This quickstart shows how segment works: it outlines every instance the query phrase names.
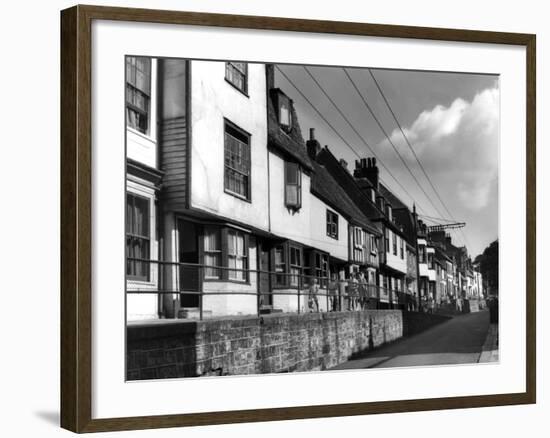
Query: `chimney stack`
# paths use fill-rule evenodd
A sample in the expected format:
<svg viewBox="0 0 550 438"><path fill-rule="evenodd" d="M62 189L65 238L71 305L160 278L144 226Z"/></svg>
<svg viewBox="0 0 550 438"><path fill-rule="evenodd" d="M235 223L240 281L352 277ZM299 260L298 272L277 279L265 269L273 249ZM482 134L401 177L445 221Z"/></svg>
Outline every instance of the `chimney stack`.
<svg viewBox="0 0 550 438"><path fill-rule="evenodd" d="M309 158L315 161L317 156L320 151L321 147L319 142L315 139L315 128L310 128L310 132L309 139L306 143L306 145L307 151Z"/></svg>
<svg viewBox="0 0 550 438"><path fill-rule="evenodd" d="M356 166L354 172L354 178L367 178L377 191L379 188L379 170L376 164L376 158L372 157L367 158L363 158L359 160L356 160Z"/></svg>

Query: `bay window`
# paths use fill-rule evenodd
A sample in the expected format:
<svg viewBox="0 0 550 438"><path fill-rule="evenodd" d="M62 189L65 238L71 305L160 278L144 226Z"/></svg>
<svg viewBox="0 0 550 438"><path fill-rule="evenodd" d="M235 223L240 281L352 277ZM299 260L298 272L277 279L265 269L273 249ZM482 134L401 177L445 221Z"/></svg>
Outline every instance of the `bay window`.
<svg viewBox="0 0 550 438"><path fill-rule="evenodd" d="M304 283L303 278L304 273L310 276L309 268L304 261L304 251L301 245L288 241L275 245L272 250L272 256L273 286L279 288L294 288L303 287Z"/></svg>
<svg viewBox="0 0 550 438"><path fill-rule="evenodd" d="M337 240L338 238L338 215L335 213L327 209L326 214L326 220L327 236Z"/></svg>
<svg viewBox="0 0 550 438"><path fill-rule="evenodd" d="M285 161L285 206L289 208L296 209L301 208L301 171L300 167L297 163Z"/></svg>
<svg viewBox="0 0 550 438"><path fill-rule="evenodd" d="M228 280L242 282L246 282L249 278L248 271L249 267L248 254L248 234L228 227L208 226L204 227L203 246L204 280Z"/></svg>
<svg viewBox="0 0 550 438"><path fill-rule="evenodd" d="M353 251L353 259L355 262L363 264L366 260L366 233L359 227L353 227L352 239L353 239L352 245Z"/></svg>
<svg viewBox="0 0 550 438"><path fill-rule="evenodd" d="M126 235L126 243L127 265L126 273L129 279L144 281L149 281L149 276L150 267L148 262L143 260L148 260L150 255L150 230L149 213L150 215L149 199L139 196L127 193Z"/></svg>
<svg viewBox="0 0 550 438"><path fill-rule="evenodd" d="M290 246L290 279L289 283L291 287L296 287L301 285L302 263L302 249L298 247Z"/></svg>
<svg viewBox="0 0 550 438"><path fill-rule="evenodd" d="M228 270L228 278L232 280L242 281L246 281L247 277L248 261L247 248L245 248L246 241L245 234L242 232L234 230L228 230L227 233L228 252L227 250L228 264L228 268L233 268L236 270Z"/></svg>
<svg viewBox="0 0 550 438"><path fill-rule="evenodd" d="M222 267L221 229L214 227L206 227L204 234L204 265L206 265L204 272L205 278L210 279L217 279L221 278L221 270L216 267Z"/></svg>
<svg viewBox="0 0 550 438"><path fill-rule="evenodd" d="M274 247L273 252L274 267L273 269L276 274L274 277L274 285L278 286L282 286L286 285L286 250L286 246L281 244Z"/></svg>
<svg viewBox="0 0 550 438"><path fill-rule="evenodd" d="M318 282L321 288L326 288L328 283L329 271L329 259L328 254L316 251L312 251L313 258L314 262L314 273L316 278L318 278Z"/></svg>

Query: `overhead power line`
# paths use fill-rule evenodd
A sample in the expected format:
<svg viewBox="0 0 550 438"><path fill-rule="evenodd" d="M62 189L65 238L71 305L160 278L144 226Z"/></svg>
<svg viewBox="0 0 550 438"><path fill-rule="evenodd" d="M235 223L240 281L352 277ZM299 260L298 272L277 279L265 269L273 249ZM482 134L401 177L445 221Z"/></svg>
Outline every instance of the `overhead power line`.
<svg viewBox="0 0 550 438"><path fill-rule="evenodd" d="M441 197L438 191L426 171L414 149L408 139L397 117L383 91L374 74L370 68L367 69L375 84L381 96L400 131L405 141L412 153L415 159L432 189L436 195L439 201L449 216L454 220L453 215L450 211ZM459 229L466 243L470 246L462 229Z"/></svg>
<svg viewBox="0 0 550 438"><path fill-rule="evenodd" d="M433 221L453 222L455 222L455 219L450 219L435 217L423 214L419 214L421 217L429 219Z"/></svg>
<svg viewBox="0 0 550 438"><path fill-rule="evenodd" d="M355 82L351 76L348 72L346 68L342 68L342 69L351 83L355 91L358 95L366 108L376 123L399 158L402 163L416 183L428 201L437 213L437 214L442 215L439 210L432 201L430 196L428 195L423 186L418 180L401 154L393 142L376 115L371 107L367 101L366 97L361 92Z"/></svg>
<svg viewBox="0 0 550 438"><path fill-rule="evenodd" d="M277 66L276 67L277 69L290 84L310 106L316 113L327 125L340 139L359 159L363 158L357 151L338 131L332 124L316 107L300 89L290 78L286 73ZM399 181L383 163L379 158L378 160L381 165L393 179L405 194L414 202L414 198L410 194ZM366 146L371 152L376 157L370 146L365 142ZM419 210L424 211L420 204L417 203Z"/></svg>

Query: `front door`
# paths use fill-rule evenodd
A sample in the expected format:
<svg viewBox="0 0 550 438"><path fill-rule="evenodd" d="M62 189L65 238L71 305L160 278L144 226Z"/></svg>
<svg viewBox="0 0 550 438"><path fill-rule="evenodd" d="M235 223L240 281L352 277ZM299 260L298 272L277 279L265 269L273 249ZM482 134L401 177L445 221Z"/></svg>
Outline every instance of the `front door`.
<svg viewBox="0 0 550 438"><path fill-rule="evenodd" d="M179 262L183 264L179 266L178 274L179 278L179 290L183 292L180 295L180 306L186 308L192 308L199 307L199 296L196 292L200 292L200 286L199 251L198 241L199 237L199 227L196 223L184 220L180 220L178 224L179 238Z"/></svg>
<svg viewBox="0 0 550 438"><path fill-rule="evenodd" d="M258 285L260 296L260 306L273 306L273 298L271 292L271 279L269 274L270 266L270 249L268 243L259 239L258 250L258 268L260 272L258 273L259 277Z"/></svg>

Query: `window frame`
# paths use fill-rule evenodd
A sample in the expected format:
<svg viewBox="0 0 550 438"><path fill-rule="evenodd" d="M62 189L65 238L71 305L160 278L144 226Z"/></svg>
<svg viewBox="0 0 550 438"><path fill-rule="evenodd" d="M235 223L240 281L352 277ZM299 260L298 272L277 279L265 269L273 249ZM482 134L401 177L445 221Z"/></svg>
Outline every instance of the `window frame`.
<svg viewBox="0 0 550 438"><path fill-rule="evenodd" d="M352 228L351 239L352 237L352 260L357 263L364 264L367 262L367 243L369 234L361 227L355 226L351 226Z"/></svg>
<svg viewBox="0 0 550 438"><path fill-rule="evenodd" d="M277 115L280 127L286 132L288 133L292 130L293 126L292 108L293 104L292 99L285 94L279 90L277 98ZM284 123L283 124L281 112L283 107L284 103L288 108L288 124Z"/></svg>
<svg viewBox="0 0 550 438"><path fill-rule="evenodd" d="M326 213L326 232L327 236L338 241L339 237L339 229L338 225L339 219L339 215L327 208Z"/></svg>
<svg viewBox="0 0 550 438"><path fill-rule="evenodd" d="M252 202L251 191L251 176L252 172L251 157L251 134L241 128L229 120L224 118L224 127L223 131L224 135L224 152L223 156L224 172L224 192L239 199L249 202ZM246 146L247 155L245 158L247 161L247 174L240 169L236 169L227 163L228 147L227 135L228 135L238 142ZM246 178L246 194L242 194L228 187L228 171L236 173ZM246 137L247 143L228 132L228 128L234 131L244 139Z"/></svg>
<svg viewBox="0 0 550 438"><path fill-rule="evenodd" d="M284 202L286 207L296 211L302 208L302 170L300 164L290 161L284 160ZM287 189L289 187L296 186L297 194L297 200L296 204L293 204L288 200ZM289 174L289 167L291 167L294 166L296 170L296 183L289 183L288 178Z"/></svg>
<svg viewBox="0 0 550 438"><path fill-rule="evenodd" d="M125 63L125 107L126 127L134 130L144 135L149 135L151 126L151 105L152 83L152 61L150 57L126 56ZM146 62L147 68L143 71L139 71L145 75L148 89L140 89L135 82L131 83L128 73L129 68L134 70L134 75L135 77L138 70L136 60L139 59ZM139 124L135 126L130 123L130 119L128 111L132 111L144 117L145 123L146 124L145 128L141 128ZM144 109L141 108L133 102L129 102L128 97L128 92L130 88L133 94L137 94L143 97L146 108ZM129 66L128 61L134 59L134 63Z"/></svg>
<svg viewBox="0 0 550 438"><path fill-rule="evenodd" d="M287 280L289 288L303 288L304 255L302 247L296 244L288 243L288 265ZM298 255L299 263L292 263L293 251ZM291 269L298 269L298 274L294 274ZM297 275L297 280L295 283L293 280Z"/></svg>
<svg viewBox="0 0 550 438"><path fill-rule="evenodd" d="M271 253L272 289L302 289L304 286L304 279L303 281L304 272L307 268L305 261L305 252L302 244L288 240L272 245ZM291 259L292 255L292 250L298 251L301 265L293 264ZM297 284L291 282L292 275L291 270L292 267L299 269L299 274L293 274L299 276ZM278 249L282 249L283 262L279 264L276 263L276 254ZM277 267L282 265L284 267L284 271L277 271ZM284 281L278 281L278 274L283 280Z"/></svg>
<svg viewBox="0 0 550 438"><path fill-rule="evenodd" d="M202 280L206 282L229 282L241 284L250 284L250 249L249 247L250 237L249 233L240 229L229 226L210 224L205 224L200 237L200 258L203 269ZM206 268L205 257L206 253L205 248L206 229L216 229L219 234L221 250L215 252L221 252L221 262L218 276L206 276ZM232 278L230 274L231 268L229 265L229 259L234 255L229 253L229 237L230 233L243 234L243 248L244 252L243 259L243 279ZM232 268L235 269L242 269L240 268Z"/></svg>
<svg viewBox="0 0 550 438"><path fill-rule="evenodd" d="M244 72L234 65L240 62L235 61L226 61L225 64L225 74L224 74L226 82L228 83L235 89L247 97L249 97L248 90L248 80L249 76L248 67L248 62L241 62L239 63L244 65ZM229 77L228 72L231 68L232 69L243 76L243 88L240 87Z"/></svg>
<svg viewBox="0 0 550 438"><path fill-rule="evenodd" d="M378 255L378 237L373 234L369 234L370 238L370 251L371 255Z"/></svg>
<svg viewBox="0 0 550 438"><path fill-rule="evenodd" d="M227 247L226 256L227 256L226 263L227 267L230 268L229 263L230 259L235 258L235 270L227 269L227 280L240 283L247 283L249 280L250 271L249 270L249 250L247 233L236 229L227 227L224 234L222 231L222 237L225 233ZM229 238L232 233L237 237L242 234L243 254L239 255L235 249L235 254L231 254L229 250ZM233 271L237 276L239 271L243 278L238 278L230 276ZM237 268L237 262L240 258L242 261L242 268Z"/></svg>
<svg viewBox="0 0 550 438"><path fill-rule="evenodd" d="M394 232L392 232L392 247L393 255L395 256L399 255L397 253L397 241L399 236Z"/></svg>
<svg viewBox="0 0 550 438"><path fill-rule="evenodd" d="M322 289L327 289L330 275L330 262L329 253L312 248L305 250L304 257L305 258L307 254L307 261L306 268L308 277L305 282L309 286L311 278L317 278L319 287Z"/></svg>
<svg viewBox="0 0 550 438"><path fill-rule="evenodd" d="M129 260L128 241L129 237L132 240L146 241L147 245L147 257L139 257L151 260L151 245L152 241L151 224L151 199L133 192L126 191L126 225L125 234L127 242L126 243L126 276L127 280L134 281L145 282L149 283L151 280L151 266L150 262L145 269L146 271L146 275L137 275L134 273L129 273L128 269L130 265ZM135 207L135 200L138 199L145 202L146 208L146 213L144 217L146 218L146 228L148 235L146 236L136 234L128 231L128 202L129 198L133 198L132 207L132 211ZM147 264L147 262L141 262L135 261L131 264L136 269L137 264Z"/></svg>
<svg viewBox="0 0 550 438"><path fill-rule="evenodd" d="M219 226L211 225L204 225L202 235L201 237L202 241L202 252L201 257L203 268L203 280L208 281L223 280L223 275L224 269L219 269L222 267L224 266L223 254L223 242L222 230ZM219 245L219 249L213 250L207 250L205 245L206 241L207 230L213 230L218 236ZM205 258L207 254L216 254L219 258L220 262L217 266L221 267L220 268L212 267L207 267ZM206 275L208 269L218 271L218 275Z"/></svg>

